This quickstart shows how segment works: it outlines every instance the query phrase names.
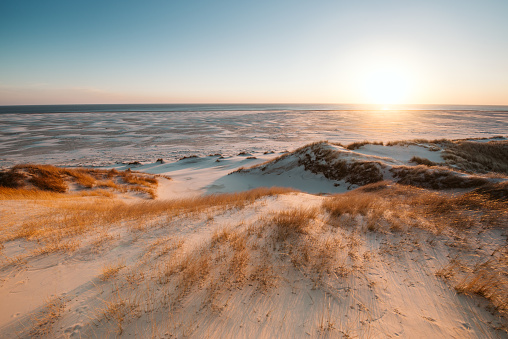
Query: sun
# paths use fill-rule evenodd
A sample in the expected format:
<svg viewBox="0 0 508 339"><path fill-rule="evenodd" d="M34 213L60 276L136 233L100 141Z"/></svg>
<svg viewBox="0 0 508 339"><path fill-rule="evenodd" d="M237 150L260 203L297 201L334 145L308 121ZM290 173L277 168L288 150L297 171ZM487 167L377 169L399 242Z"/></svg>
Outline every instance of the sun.
<svg viewBox="0 0 508 339"><path fill-rule="evenodd" d="M391 104L401 104L407 101L409 92L411 86L408 75L396 68L387 68L385 67L372 70L365 75L363 83L363 90L364 99L367 103L374 104L380 104L384 105Z"/></svg>

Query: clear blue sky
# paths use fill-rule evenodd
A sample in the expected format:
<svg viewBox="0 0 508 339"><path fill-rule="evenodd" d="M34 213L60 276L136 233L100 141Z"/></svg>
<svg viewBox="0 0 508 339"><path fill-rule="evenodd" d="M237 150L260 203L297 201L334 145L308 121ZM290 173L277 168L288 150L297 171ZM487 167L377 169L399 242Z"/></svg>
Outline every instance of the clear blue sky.
<svg viewBox="0 0 508 339"><path fill-rule="evenodd" d="M395 103L508 104L508 0L418 1L373 0L353 1L221 1L125 1L39 1L1 0L0 5L0 104L106 103L155 102L161 103L226 102Z"/></svg>

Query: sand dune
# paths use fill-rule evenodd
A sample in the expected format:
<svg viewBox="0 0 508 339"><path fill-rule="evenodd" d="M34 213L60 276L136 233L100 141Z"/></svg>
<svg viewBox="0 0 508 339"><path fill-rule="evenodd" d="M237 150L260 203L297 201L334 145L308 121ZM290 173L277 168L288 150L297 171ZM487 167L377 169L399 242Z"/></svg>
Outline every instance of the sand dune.
<svg viewBox="0 0 508 339"><path fill-rule="evenodd" d="M242 338L261 337L426 338L451 337L478 338L508 338L508 222L508 173L503 171L507 158L502 157L508 146L506 139L474 141L418 141L394 143L390 145L362 144L344 146L325 142L314 143L285 154L260 153L190 157L169 163L142 163L92 171L54 170L52 178L64 180L59 192L37 189L39 172L32 167L21 166L0 176L0 182L15 172L21 177L18 187L0 188L0 337L8 337L217 337Z"/></svg>

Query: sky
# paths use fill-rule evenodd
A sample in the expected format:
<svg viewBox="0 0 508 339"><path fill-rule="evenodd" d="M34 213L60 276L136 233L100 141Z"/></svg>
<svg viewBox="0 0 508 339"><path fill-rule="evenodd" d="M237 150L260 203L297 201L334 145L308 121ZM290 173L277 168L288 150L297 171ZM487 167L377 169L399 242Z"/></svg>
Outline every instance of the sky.
<svg viewBox="0 0 508 339"><path fill-rule="evenodd" d="M508 0L393 0L331 1L285 0L227 1L169 0L161 1L1 0L0 5L0 105L37 104L134 103L348 103L371 104L443 104L504 105L508 103Z"/></svg>

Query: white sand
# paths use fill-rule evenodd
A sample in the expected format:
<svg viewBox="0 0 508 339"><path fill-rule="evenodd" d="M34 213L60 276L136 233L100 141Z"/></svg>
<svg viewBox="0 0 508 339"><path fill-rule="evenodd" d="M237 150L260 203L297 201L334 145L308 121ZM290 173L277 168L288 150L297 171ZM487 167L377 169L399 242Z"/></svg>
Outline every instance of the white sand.
<svg viewBox="0 0 508 339"><path fill-rule="evenodd" d="M172 310L163 301L165 284L151 290L149 274L156 274L149 269L145 278L138 281L137 293L130 293L125 278L133 269L144 270L142 263L147 247L164 237L183 240L182 253L190 253L210 239L216 230L226 229L242 231L259 224L263 218L288 209L319 207L325 197L311 194L345 192L347 185L326 180L323 176L307 172L301 167L274 173L226 174L241 166L252 166L275 156L256 153L257 160L236 155L217 160L217 156L191 158L166 164L149 163L132 168L143 172L169 175L173 180L161 179L158 194L160 200L183 198L203 194L233 192L264 186L284 186L296 188L306 192L263 198L242 209L208 211L199 215L154 220L156 226L140 232L128 230L136 221L106 230L115 239L105 248L95 251L88 244L97 235L90 235L76 252L44 255L30 260L24 265L3 267L0 272L0 338L29 337L31 328L41 317L42 308L52 296L57 296L65 302L64 312L51 327L50 337L116 337L119 333L114 319L104 319L103 313L116 299L139 306L135 310L127 312L122 324L121 337L172 337L263 338L353 337L366 338L499 338L507 336L507 331L494 329L506 325L506 320L488 311L488 301L478 296L461 295L434 274L462 252L451 240L458 234L434 234L416 229L409 232L375 233L359 228L327 226L326 219L317 219L313 233L316 238L357 239L354 271L346 277L332 276L317 287L312 275L292 267L282 253L277 263L277 285L267 291L259 291L252 285L227 291L219 296L213 309L203 305L204 292L198 288L184 298ZM423 146L391 147L368 145L349 154L354 157L383 159L390 164L406 164L413 155L441 163L440 154ZM21 222L47 210L43 203L34 204L16 201L0 201L0 221L4 224ZM506 241L507 235L489 229L480 236L472 230L462 233L463 240L487 253ZM4 257L11 258L35 246L30 242L18 239L7 243L1 253ZM126 265L119 273L119 282L114 279L105 282L100 279L101 269L108 263ZM282 169L292 159L279 163ZM356 225L364 225L360 217ZM22 209L13 214L12 209Z"/></svg>

